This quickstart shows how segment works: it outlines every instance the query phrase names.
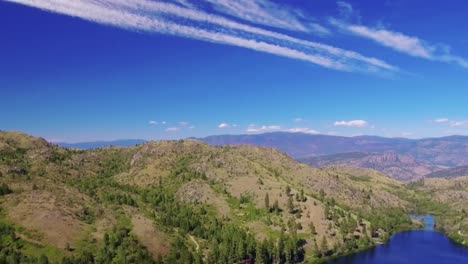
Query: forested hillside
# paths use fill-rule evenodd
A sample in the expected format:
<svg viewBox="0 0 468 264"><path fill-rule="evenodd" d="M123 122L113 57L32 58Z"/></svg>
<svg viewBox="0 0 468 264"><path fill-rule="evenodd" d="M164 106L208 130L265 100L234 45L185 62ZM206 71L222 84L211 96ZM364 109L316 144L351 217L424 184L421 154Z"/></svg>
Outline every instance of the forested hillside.
<svg viewBox="0 0 468 264"><path fill-rule="evenodd" d="M351 253L386 241L392 232L416 226L409 218L407 213L416 211L420 196L416 187L410 188L376 171L349 167L313 168L295 161L285 154L271 148L248 146L213 146L194 140L149 142L133 147L112 147L90 150L66 149L18 132L0 132L0 153L1 249L0 262L61 263L283 263L320 262L329 258Z"/></svg>

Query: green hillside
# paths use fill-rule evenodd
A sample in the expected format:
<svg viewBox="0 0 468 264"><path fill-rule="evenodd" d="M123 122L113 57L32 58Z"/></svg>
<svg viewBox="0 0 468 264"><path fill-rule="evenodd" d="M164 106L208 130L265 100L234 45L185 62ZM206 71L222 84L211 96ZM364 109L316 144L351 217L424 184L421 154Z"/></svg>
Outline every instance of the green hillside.
<svg viewBox="0 0 468 264"><path fill-rule="evenodd" d="M112 147L90 150L74 150L51 145L44 140L20 133L2 131L0 135L0 184L1 220L0 263L261 263L314 263L367 248L386 241L391 233L417 226L408 218L408 213L413 212L422 204L428 207L453 201L440 199L435 203L425 200L433 186L408 186L373 170L344 167L317 169L297 162L275 149L243 145L216 147L194 140L149 142L133 147ZM459 239L466 239L464 229Z"/></svg>

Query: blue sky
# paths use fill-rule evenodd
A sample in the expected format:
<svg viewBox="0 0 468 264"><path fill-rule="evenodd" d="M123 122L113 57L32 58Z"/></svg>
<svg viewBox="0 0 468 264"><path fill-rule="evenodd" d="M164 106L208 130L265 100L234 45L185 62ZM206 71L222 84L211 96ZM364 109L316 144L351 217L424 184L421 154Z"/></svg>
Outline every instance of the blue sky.
<svg viewBox="0 0 468 264"><path fill-rule="evenodd" d="M52 140L72 142L126 138L167 139L223 134L257 133L275 131L289 131L350 136L363 134L416 138L468 133L468 33L467 2L462 0L436 1L413 0L359 1L300 0L286 1L256 0L197 0L152 1L148 0L7 0L0 3L0 130L19 130Z"/></svg>

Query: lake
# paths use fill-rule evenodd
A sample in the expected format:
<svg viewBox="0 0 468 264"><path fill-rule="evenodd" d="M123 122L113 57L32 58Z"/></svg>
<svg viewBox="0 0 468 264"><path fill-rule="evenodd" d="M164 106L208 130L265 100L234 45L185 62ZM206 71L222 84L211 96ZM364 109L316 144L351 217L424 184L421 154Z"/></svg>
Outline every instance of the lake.
<svg viewBox="0 0 468 264"><path fill-rule="evenodd" d="M433 230L434 220L431 216L425 216L424 218L426 225L424 229L401 232L394 234L387 243L351 256L343 257L333 261L327 262L327 264L414 264L422 263L427 264L468 264L468 248L463 247L452 242L443 234Z"/></svg>

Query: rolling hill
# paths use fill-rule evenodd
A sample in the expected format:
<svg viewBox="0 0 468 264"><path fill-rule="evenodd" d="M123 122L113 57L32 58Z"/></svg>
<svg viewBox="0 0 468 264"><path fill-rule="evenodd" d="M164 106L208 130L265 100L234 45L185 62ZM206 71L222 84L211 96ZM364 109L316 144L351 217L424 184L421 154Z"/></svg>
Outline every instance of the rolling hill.
<svg viewBox="0 0 468 264"><path fill-rule="evenodd" d="M43 261L70 263L120 263L124 260L129 263L216 263L227 258L235 262L252 263L263 257L270 264L276 257L279 263L318 262L330 257L348 254L386 240L392 232L414 226L405 211L414 210L413 205L405 197L410 196L403 184L376 171L349 167L314 168L297 162L285 154L272 148L249 146L211 146L200 141L188 140L148 142L134 147L109 147L89 150L67 149L22 133L1 131L0 136L0 195L1 209L0 220L2 233L1 248L7 248L0 257L16 257L32 263Z"/></svg>
<svg viewBox="0 0 468 264"><path fill-rule="evenodd" d="M276 132L271 133L248 135L228 135L212 136L199 139L213 145L238 144L246 144L273 147L285 152L295 158L309 164L319 166L342 165L351 165L374 169L378 170L391 176L406 181L419 179L430 173L443 169L468 165L468 136L454 136L439 138L414 139L396 138L387 138L370 136L345 137L322 135L318 135L299 133Z"/></svg>

